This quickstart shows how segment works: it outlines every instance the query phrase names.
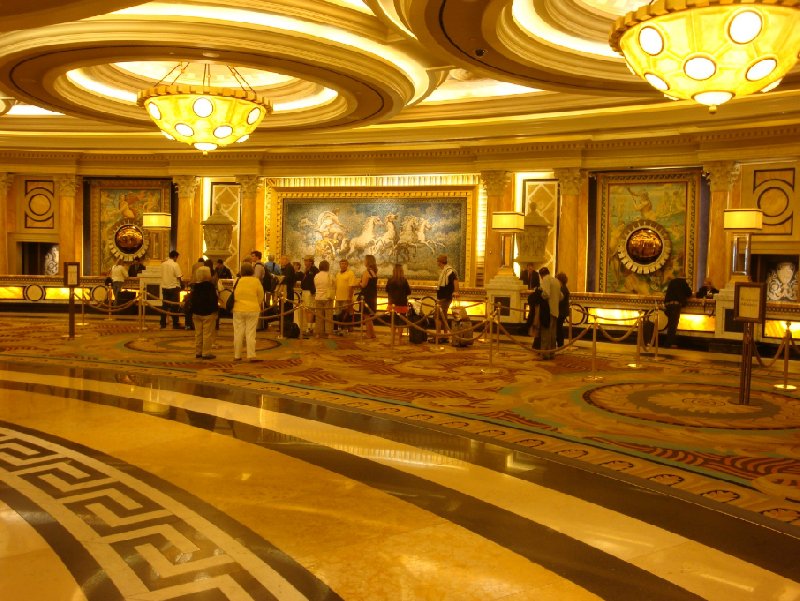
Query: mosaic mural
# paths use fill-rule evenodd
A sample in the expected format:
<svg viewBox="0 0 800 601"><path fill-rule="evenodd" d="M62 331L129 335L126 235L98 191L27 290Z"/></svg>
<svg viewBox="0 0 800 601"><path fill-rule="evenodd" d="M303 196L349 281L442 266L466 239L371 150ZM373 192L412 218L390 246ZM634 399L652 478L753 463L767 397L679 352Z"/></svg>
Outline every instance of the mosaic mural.
<svg viewBox="0 0 800 601"><path fill-rule="evenodd" d="M446 254L463 281L468 271L468 242L472 232L470 214L471 192L464 191L455 193L411 192L357 192L281 194L281 250L295 260L313 254L318 264L323 258L333 263L332 270L336 270L335 262L345 257L353 265L360 264L366 254L376 255L380 277L389 277L394 263L403 263L408 279L422 281L433 281L438 278L437 255Z"/></svg>

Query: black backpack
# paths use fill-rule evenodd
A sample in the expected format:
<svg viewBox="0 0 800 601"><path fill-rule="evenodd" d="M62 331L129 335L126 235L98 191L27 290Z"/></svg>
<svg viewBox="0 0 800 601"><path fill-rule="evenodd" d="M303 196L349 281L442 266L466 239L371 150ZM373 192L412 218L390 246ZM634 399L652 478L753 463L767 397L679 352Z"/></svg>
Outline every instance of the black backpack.
<svg viewBox="0 0 800 601"><path fill-rule="evenodd" d="M267 293L271 293L275 290L274 276L266 266L265 264L259 261L254 264L257 265L261 265L263 269L263 276L261 281L263 289Z"/></svg>

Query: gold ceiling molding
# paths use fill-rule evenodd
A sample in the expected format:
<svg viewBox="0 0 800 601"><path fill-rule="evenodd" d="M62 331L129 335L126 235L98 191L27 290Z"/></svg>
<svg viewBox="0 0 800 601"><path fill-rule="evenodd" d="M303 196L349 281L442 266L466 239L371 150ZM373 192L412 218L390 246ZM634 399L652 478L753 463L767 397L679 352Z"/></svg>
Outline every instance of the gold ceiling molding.
<svg viewBox="0 0 800 601"><path fill-rule="evenodd" d="M69 115L130 125L152 127L142 110L131 113L132 104L99 96L74 84L63 75L75 65L106 65L136 56L138 60L164 60L165 47L181 47L175 54L187 60L203 61L211 39L220 50L218 60L232 64L279 72L316 82L339 92L338 99L319 107L287 113L285 118L277 111L265 126L272 128L345 126L383 120L401 111L416 93L415 84L398 65L345 44L319 40L287 31L268 30L256 27L200 22L187 31L174 20L158 19L148 21L144 32L140 25L113 18L93 20L13 33L0 37L0 84L18 98ZM273 103L280 104L280 98L270 93Z"/></svg>
<svg viewBox="0 0 800 601"><path fill-rule="evenodd" d="M0 32L35 27L76 20L103 14L142 3L147 0L34 0L27 2L23 0L13 0L0 3Z"/></svg>

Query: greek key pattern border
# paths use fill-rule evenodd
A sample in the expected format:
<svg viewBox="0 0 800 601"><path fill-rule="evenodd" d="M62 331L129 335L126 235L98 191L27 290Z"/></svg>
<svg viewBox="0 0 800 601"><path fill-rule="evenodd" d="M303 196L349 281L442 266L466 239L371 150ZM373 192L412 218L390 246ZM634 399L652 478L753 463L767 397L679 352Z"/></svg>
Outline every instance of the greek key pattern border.
<svg viewBox="0 0 800 601"><path fill-rule="evenodd" d="M157 600L204 598L211 593L215 598L259 601L274 599L291 601L309 599L271 566L232 536L193 509L132 475L80 452L31 434L0 425L0 482L30 499L70 533L89 553L125 598ZM70 568L70 557L61 557L62 561Z"/></svg>

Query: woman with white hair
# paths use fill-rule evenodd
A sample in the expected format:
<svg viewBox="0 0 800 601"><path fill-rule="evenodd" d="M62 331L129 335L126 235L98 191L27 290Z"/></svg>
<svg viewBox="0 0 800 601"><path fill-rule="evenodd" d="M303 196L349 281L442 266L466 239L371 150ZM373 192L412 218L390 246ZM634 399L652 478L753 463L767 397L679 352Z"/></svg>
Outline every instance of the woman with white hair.
<svg viewBox="0 0 800 601"><path fill-rule="evenodd" d="M215 358L211 351L214 343L218 308L218 298L217 289L213 282L210 267L202 266L197 269L195 275L196 279L191 292L191 302L195 333L195 342L196 358L209 359Z"/></svg>

